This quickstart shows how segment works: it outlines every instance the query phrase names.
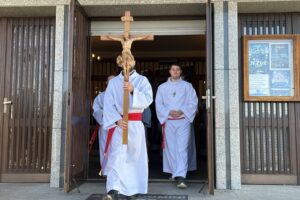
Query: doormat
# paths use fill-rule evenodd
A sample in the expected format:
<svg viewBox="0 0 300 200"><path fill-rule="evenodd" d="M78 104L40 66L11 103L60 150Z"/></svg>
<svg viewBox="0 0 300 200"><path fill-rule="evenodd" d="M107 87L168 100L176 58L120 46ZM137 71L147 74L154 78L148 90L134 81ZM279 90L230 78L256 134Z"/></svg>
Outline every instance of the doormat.
<svg viewBox="0 0 300 200"><path fill-rule="evenodd" d="M118 200L188 200L188 195L169 195L151 194L140 194L133 197L128 197L121 195L118 196ZM92 194L91 196L86 199L87 200L102 200L103 194Z"/></svg>

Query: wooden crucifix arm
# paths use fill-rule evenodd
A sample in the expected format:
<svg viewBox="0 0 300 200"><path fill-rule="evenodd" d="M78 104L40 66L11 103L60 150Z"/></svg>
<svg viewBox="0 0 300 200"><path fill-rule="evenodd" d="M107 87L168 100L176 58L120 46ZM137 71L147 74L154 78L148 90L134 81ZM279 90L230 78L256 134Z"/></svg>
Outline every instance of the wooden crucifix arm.
<svg viewBox="0 0 300 200"><path fill-rule="evenodd" d="M141 35L143 36L138 36L130 38L134 41L141 40L154 40L154 36L152 35Z"/></svg>
<svg viewBox="0 0 300 200"><path fill-rule="evenodd" d="M118 36L104 35L106 36L101 36L101 40L105 40L108 41L106 40L112 41L110 40L118 41L122 42L123 40L123 36Z"/></svg>

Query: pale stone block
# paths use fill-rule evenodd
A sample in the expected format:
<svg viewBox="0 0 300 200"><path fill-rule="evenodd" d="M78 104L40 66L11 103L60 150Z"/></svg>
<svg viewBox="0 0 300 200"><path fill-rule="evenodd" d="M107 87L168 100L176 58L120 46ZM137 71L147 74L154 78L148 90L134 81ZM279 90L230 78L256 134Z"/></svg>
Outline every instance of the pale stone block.
<svg viewBox="0 0 300 200"><path fill-rule="evenodd" d="M216 167L216 188L219 189L225 189L227 188L226 181L226 150L225 133L225 129L217 128L215 130L215 149L216 159L215 163Z"/></svg>
<svg viewBox="0 0 300 200"><path fill-rule="evenodd" d="M240 88L239 81L239 75L238 70L229 70L229 103L230 121L230 128L239 128L240 118L239 113L240 115L239 109L240 111L239 102L239 86Z"/></svg>
<svg viewBox="0 0 300 200"><path fill-rule="evenodd" d="M217 2L215 3L214 4L214 29L214 69L224 69L224 21L223 2Z"/></svg>
<svg viewBox="0 0 300 200"><path fill-rule="evenodd" d="M215 70L214 73L214 77L215 91L216 99L214 100L215 106L215 127L218 128L225 128L225 93L224 74L225 70Z"/></svg>
<svg viewBox="0 0 300 200"><path fill-rule="evenodd" d="M238 20L237 3L235 2L228 2L228 46L229 52L228 50L229 56L229 69L238 69Z"/></svg>
<svg viewBox="0 0 300 200"><path fill-rule="evenodd" d="M57 6L56 7L56 19L55 38L55 71L61 71L63 70L64 58L63 60L64 52L64 19L65 15L64 11L65 7L64 5L59 5Z"/></svg>
<svg viewBox="0 0 300 200"><path fill-rule="evenodd" d="M62 105L63 101L62 96L62 90L63 76L63 72L61 71L57 71L55 72L54 73L54 85L53 104L53 118L52 127L55 128L62 128Z"/></svg>
<svg viewBox="0 0 300 200"><path fill-rule="evenodd" d="M52 129L52 145L51 164L50 183L50 187L59 187L60 177L60 172L61 168L60 164L61 148L61 135L62 129Z"/></svg>
<svg viewBox="0 0 300 200"><path fill-rule="evenodd" d="M241 189L241 172L240 153L240 129L232 129L234 128L230 129L230 156L231 164L230 162L231 168L231 189Z"/></svg>

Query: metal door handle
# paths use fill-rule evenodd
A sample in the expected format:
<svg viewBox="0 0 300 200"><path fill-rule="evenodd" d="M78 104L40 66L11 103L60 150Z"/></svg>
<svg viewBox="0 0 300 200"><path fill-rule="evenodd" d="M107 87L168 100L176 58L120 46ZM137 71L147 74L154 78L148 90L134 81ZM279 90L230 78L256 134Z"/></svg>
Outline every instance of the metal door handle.
<svg viewBox="0 0 300 200"><path fill-rule="evenodd" d="M4 106L3 113L7 113L8 107L8 105L12 105L13 104L12 101L8 101L8 99L9 98L5 97L3 103Z"/></svg>
<svg viewBox="0 0 300 200"><path fill-rule="evenodd" d="M206 108L207 110L210 109L211 105L211 99L217 99L216 98L215 96L212 96L212 98L209 97L211 96L210 89L207 89L206 92L206 96L201 96L203 97L201 98L206 100Z"/></svg>
<svg viewBox="0 0 300 200"><path fill-rule="evenodd" d="M203 100L208 98L206 96L202 96L201 99L203 99ZM212 96L212 99L216 99L216 96Z"/></svg>
<svg viewBox="0 0 300 200"><path fill-rule="evenodd" d="M4 100L3 105L9 105L13 104L12 101L5 101Z"/></svg>

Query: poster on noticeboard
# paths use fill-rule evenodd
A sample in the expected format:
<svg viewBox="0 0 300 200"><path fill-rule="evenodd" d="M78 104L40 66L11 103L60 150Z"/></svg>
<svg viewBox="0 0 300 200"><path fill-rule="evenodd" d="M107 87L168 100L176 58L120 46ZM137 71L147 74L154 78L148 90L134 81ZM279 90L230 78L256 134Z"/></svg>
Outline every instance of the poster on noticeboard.
<svg viewBox="0 0 300 200"><path fill-rule="evenodd" d="M256 97L287 97L294 96L294 83L293 79L294 75L293 54L293 39L285 39L281 40L248 40L248 66L249 96Z"/></svg>

